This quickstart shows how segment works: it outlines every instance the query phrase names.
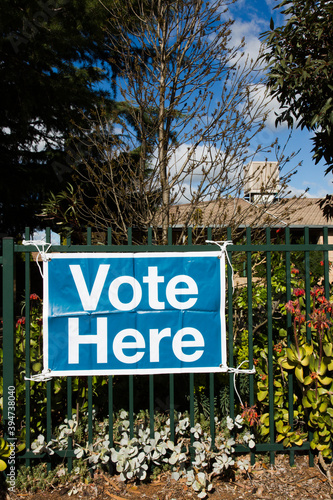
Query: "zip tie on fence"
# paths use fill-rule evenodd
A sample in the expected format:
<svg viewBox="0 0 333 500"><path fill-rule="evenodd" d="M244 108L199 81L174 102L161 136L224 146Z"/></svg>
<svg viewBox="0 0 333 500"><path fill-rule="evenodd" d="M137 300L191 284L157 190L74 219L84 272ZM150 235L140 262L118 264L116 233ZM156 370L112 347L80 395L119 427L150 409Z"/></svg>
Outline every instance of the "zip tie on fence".
<svg viewBox="0 0 333 500"><path fill-rule="evenodd" d="M37 249L38 253L36 257L36 262L38 266L40 274L41 274L42 278L44 278L42 270L38 260L40 255L43 262L45 262L51 260L51 257L47 255L48 250L49 250L52 245L51 243L48 243L42 240L25 240L21 243L24 245L33 245ZM41 247L43 248L38 248Z"/></svg>
<svg viewBox="0 0 333 500"><path fill-rule="evenodd" d="M240 368L244 363L249 362L249 360L245 360L236 368L234 368L228 367L228 372L234 374L233 380L234 384L234 389L239 399L241 406L244 406L241 398L237 390L236 383L236 375L239 374L254 374L256 370L254 369L256 368L248 369L240 369Z"/></svg>
<svg viewBox="0 0 333 500"><path fill-rule="evenodd" d="M48 375L49 373L50 375L51 371L50 369L46 369L45 371L44 369L41 373L34 375L30 376L32 377L27 377L25 376L24 378L26 381L41 382L52 380L52 377Z"/></svg>
<svg viewBox="0 0 333 500"><path fill-rule="evenodd" d="M253 374L256 372L255 368L249 369L241 369L241 366L245 363L250 361L245 359L237 368L227 367L227 371L234 374L233 380L234 384L234 389L237 395L242 406L244 406L236 386L236 374ZM214 244L220 247L221 252L221 256L225 253L227 260L232 272L232 287L234 293L234 273L233 268L230 261L228 253L226 249L227 246L233 244L232 240L222 241L216 241L206 240L206 243Z"/></svg>
<svg viewBox="0 0 333 500"><path fill-rule="evenodd" d="M204 242L211 244L213 244L218 245L221 251L221 256L225 253L229 265L231 269L232 275L232 287L234 293L234 273L233 268L230 261L228 253L226 250L226 248L228 245L232 245L234 243L230 240L222 241L215 241L207 240Z"/></svg>

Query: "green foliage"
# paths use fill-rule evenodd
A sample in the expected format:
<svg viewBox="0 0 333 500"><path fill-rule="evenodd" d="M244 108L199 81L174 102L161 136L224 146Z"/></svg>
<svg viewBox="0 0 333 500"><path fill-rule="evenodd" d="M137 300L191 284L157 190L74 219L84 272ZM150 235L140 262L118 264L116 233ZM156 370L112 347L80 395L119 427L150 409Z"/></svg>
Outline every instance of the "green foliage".
<svg viewBox="0 0 333 500"><path fill-rule="evenodd" d="M241 335L239 345L236 346L237 361L239 365L240 364L244 361L248 360L249 358L248 337L248 330L244 329L241 333ZM244 369L248 367L244 365Z"/></svg>
<svg viewBox="0 0 333 500"><path fill-rule="evenodd" d="M268 83L272 93L277 99L280 104L280 113L277 119L277 123L286 122L290 128L295 123L302 128L315 131L313 154L316 163L323 158L328 166L326 173L333 170L333 148L332 144L333 106L332 92L333 86L332 74L333 64L332 50L333 32L333 10L332 3L326 0L284 0L276 7L282 9L286 22L280 27L276 27L271 22L271 31L263 34L267 49L264 57L269 64Z"/></svg>
<svg viewBox="0 0 333 500"><path fill-rule="evenodd" d="M0 118L0 169L2 177L7 181L1 183L0 192L2 231L15 235L23 231L25 226L37 227L42 222L36 215L51 189L59 188L70 170L64 145L69 141L71 132L82 120L82 108L88 113L101 102L110 104L110 93L101 89L101 84L113 71L110 61L110 50L105 43L105 29L109 15L102 3L97 0L53 0L42 2L35 0L2 0L1 33L0 46L2 57L0 72L1 109ZM106 7L112 9L113 0L104 0Z"/></svg>
<svg viewBox="0 0 333 500"><path fill-rule="evenodd" d="M42 342L42 303L40 297L35 294L30 294L30 325L29 364L32 375L40 372L42 368L42 355L43 351ZM15 342L16 346L15 369L17 374L16 385L16 396L18 401L25 401L25 385L24 376L31 376L26 371L26 355L27 351L26 340L26 315L22 316L16 322ZM31 385L31 399L34 410L33 423L33 428L40 431L45 427L43 414L46 410L46 396L43 384L39 382ZM16 416L18 422L24 422L25 418L25 405L16 405ZM22 315L25 312L25 304L22 304Z"/></svg>
<svg viewBox="0 0 333 500"><path fill-rule="evenodd" d="M15 487L21 492L34 493L40 490L47 491L53 491L56 486L68 484L70 485L70 492L75 493L75 485L81 481L88 482L92 480L86 463L78 460L75 465L75 467L71 473L68 472L67 468L64 464L60 464L50 471L47 470L47 463L39 463L31 467L22 466L18 469Z"/></svg>
<svg viewBox="0 0 333 500"><path fill-rule="evenodd" d="M201 414L203 418L207 423L207 419L209 419L210 412L210 408L209 399L207 395L205 390L205 386L195 387L194 409L194 414L196 419L200 418Z"/></svg>
<svg viewBox="0 0 333 500"><path fill-rule="evenodd" d="M333 306L329 299L325 297L323 286L312 287L310 305L311 312L308 319L306 319L306 302L304 298L305 293L303 288L296 289L296 298L288 302L285 307L287 313L293 317L293 326L294 342L290 347L285 349L279 361L281 369L294 373L299 386L301 399L309 428L313 430L313 438L311 442L311 448L318 450L326 458L332 458L331 435L333 431L333 412L331 408L333 401L332 393L333 387L333 350L332 346L333 338L333 325L332 316ZM311 328L311 344L307 340L307 328Z"/></svg>
<svg viewBox="0 0 333 500"><path fill-rule="evenodd" d="M1 437L0 438L0 472L5 470L7 466L7 464L5 460L10 456L11 452L11 450L7 441Z"/></svg>
<svg viewBox="0 0 333 500"><path fill-rule="evenodd" d="M228 415L230 411L230 403L229 388L227 384L225 386L221 386L219 392L219 399L218 397L219 402L219 406L220 414L224 416Z"/></svg>
<svg viewBox="0 0 333 500"><path fill-rule="evenodd" d="M41 372L43 367L42 301L36 293L30 294L29 356L28 365L26 366L27 345L26 347L26 323L27 313L24 302L22 305L22 316L16 321L15 342L15 370L16 376L15 385L17 401L21 402L16 408L16 428L19 429L18 442L20 446L25 440L25 416L26 384L24 377L31 377ZM31 410L30 423L30 430L33 437L46 431L46 412L47 398L45 382L34 381L30 385L30 406ZM64 415L64 401L67 397L67 378L58 378L53 381L52 394L52 417L53 425L57 425ZM88 406L87 398L88 386L87 377L72 377L72 392L75 405L83 416ZM108 377L92 377L92 386L93 394L98 397L100 402L98 408L100 412L106 412L107 403ZM0 395L3 399L3 389L1 385ZM1 359L3 355L2 349L0 349Z"/></svg>
<svg viewBox="0 0 333 500"><path fill-rule="evenodd" d="M312 447L327 457L331 457L331 448L329 436L332 431L333 421L328 410L332 403L330 394L333 388L333 363L331 303L324 295L323 282L323 264L319 252L310 253L310 303L308 307L310 314L306 318L305 279L304 254L294 251L291 255L291 263L290 275L292 300L287 303L286 274L286 265L284 256L279 253L271 253L273 273L271 277L272 291L272 329L273 343L272 362L274 397L274 411L273 418L275 439L286 447L302 445L307 438L309 430L313 431ZM267 312L266 263L261 254L252 254L252 281L251 299L254 360L256 370L255 379L255 396L260 421L257 431L263 441L271 435L269 409L269 355L267 333ZM238 364L248 358L248 288L237 288L234 297L235 308L234 327L235 346L234 351ZM294 376L297 383L293 387L293 407L289 408L289 390L288 377ZM293 321L287 319L287 314L292 314ZM311 332L311 342L308 344L309 332Z"/></svg>

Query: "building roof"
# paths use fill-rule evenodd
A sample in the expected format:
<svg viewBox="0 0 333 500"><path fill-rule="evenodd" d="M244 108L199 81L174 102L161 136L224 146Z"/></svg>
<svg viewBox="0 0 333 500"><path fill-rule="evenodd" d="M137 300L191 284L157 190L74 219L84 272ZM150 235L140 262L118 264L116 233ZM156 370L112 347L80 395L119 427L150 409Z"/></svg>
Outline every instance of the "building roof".
<svg viewBox="0 0 333 500"><path fill-rule="evenodd" d="M333 228L333 219L327 220L318 204L321 199L315 198L295 198L287 198L266 204L253 204L241 198L231 198L214 200L209 202L202 202L194 207L190 204L179 205L172 207L170 214L170 223L174 226L199 226L203 227L212 226L228 227L229 225L241 227L287 227L302 227L306 226L313 227L321 227L325 226Z"/></svg>

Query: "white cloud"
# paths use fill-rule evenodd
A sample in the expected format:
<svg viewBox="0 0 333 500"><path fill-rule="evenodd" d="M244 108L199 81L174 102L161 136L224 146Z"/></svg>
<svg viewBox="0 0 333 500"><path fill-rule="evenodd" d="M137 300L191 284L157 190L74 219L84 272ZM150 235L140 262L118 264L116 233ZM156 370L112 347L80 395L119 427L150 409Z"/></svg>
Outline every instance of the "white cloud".
<svg viewBox="0 0 333 500"><path fill-rule="evenodd" d="M171 177L177 174L184 165L186 161L190 159L188 167L184 171L191 175L194 182L200 181L202 174L202 169L205 164L205 169L209 165L214 165L215 169L221 168L224 155L218 148L212 146L208 148L207 146L201 145L197 146L192 154L192 144L181 144L174 152L169 163ZM196 165L193 169L193 164Z"/></svg>
<svg viewBox="0 0 333 500"><path fill-rule="evenodd" d="M232 31L231 44L234 46L238 46L241 42L244 36L245 38L245 51L246 55L249 55L251 59L256 60L259 55L261 47L261 40L260 42L259 37L261 30L260 23L255 20L248 22L240 20L236 20L232 27Z"/></svg>
<svg viewBox="0 0 333 500"><path fill-rule="evenodd" d="M290 185L284 190L288 193L287 197L290 198L294 196L299 197L304 195L305 193L305 189L298 188ZM307 193L306 198L307 197L312 197Z"/></svg>
<svg viewBox="0 0 333 500"><path fill-rule="evenodd" d="M308 198L324 198L328 193L332 193L332 184L333 182L330 176L324 178L324 181L322 181L321 176L316 177L316 168L318 173L318 167L312 166L314 177L310 180L304 180L298 183L297 187L290 185L289 188L291 192L290 196L298 196L302 194L307 190L306 195L304 195ZM302 176L303 168L305 167L300 167L300 173Z"/></svg>
<svg viewBox="0 0 333 500"><path fill-rule="evenodd" d="M280 105L276 98L273 98L268 91L267 87L263 84L255 85L255 94L258 100L262 100L265 102L268 115L267 116L266 127L272 130L276 130L275 122L278 114L279 114ZM287 123L279 124L279 128L287 129Z"/></svg>
<svg viewBox="0 0 333 500"><path fill-rule="evenodd" d="M250 60L257 61L263 49L263 45L260 39L260 35L269 28L269 26L266 18L261 18L254 11L250 21L249 21L239 17L239 8L248 9L248 2L243 2L242 0L236 3L237 7L237 15L232 26L232 32L230 46L239 46L244 36L245 40L245 46L243 50L246 56L241 60L241 64L245 64L247 56ZM256 93L257 97L265 98L267 104L268 118L265 126L272 130L275 129L276 113L278 114L280 106L276 98L272 98L267 91L267 87L263 84L257 86ZM259 72L253 74L254 81L258 77L263 77L264 67L266 63L260 60L256 69ZM282 124L280 128L287 128L287 124ZM227 17L228 13L224 16Z"/></svg>
<svg viewBox="0 0 333 500"><path fill-rule="evenodd" d="M193 195L197 190L200 183L204 180L204 186L210 186L206 192L202 186L203 194L201 200L210 198L215 191L218 190L218 186L226 191L235 189L235 185L239 184L242 171L242 166L240 162L236 162L226 168L224 162L224 152L219 148L212 146L208 147L204 145L200 145L192 152L192 144L183 144L176 148L170 158L169 165L169 180L170 182L180 174L179 179L175 184L173 192L174 194L178 193L179 198L175 201L178 203L187 203L192 200ZM207 174L202 173L204 168ZM184 166L184 170L180 173Z"/></svg>
<svg viewBox="0 0 333 500"><path fill-rule="evenodd" d="M276 0L265 0L265 2L269 8L273 9L276 5Z"/></svg>

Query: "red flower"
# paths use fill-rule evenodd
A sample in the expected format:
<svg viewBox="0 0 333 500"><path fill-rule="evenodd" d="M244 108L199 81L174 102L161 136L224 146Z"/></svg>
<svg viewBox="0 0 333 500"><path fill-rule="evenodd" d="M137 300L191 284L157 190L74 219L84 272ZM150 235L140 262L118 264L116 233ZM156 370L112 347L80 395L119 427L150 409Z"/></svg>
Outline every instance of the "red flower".
<svg viewBox="0 0 333 500"><path fill-rule="evenodd" d="M294 295L297 297L304 296L305 294L305 290L300 288L295 288L293 291Z"/></svg>
<svg viewBox="0 0 333 500"><path fill-rule="evenodd" d="M25 325L25 317L22 317L18 319L16 324L16 328L19 328L17 327L21 326Z"/></svg>
<svg viewBox="0 0 333 500"><path fill-rule="evenodd" d="M297 268L293 268L292 270L291 268L291 273L294 274L299 274L299 270Z"/></svg>
<svg viewBox="0 0 333 500"><path fill-rule="evenodd" d="M251 406L253 407L248 407L246 402L245 406L241 406L243 411L241 415L244 420L248 422L250 426L252 426L259 423L259 416L256 409L256 405Z"/></svg>
<svg viewBox="0 0 333 500"><path fill-rule="evenodd" d="M37 294L33 293L30 295L30 300L33 300L31 301L36 300L36 301L38 300L40 301L41 300L39 296Z"/></svg>
<svg viewBox="0 0 333 500"><path fill-rule="evenodd" d="M310 292L311 296L316 297L319 295L323 295L324 293L324 287L314 286L312 290Z"/></svg>
<svg viewBox="0 0 333 500"><path fill-rule="evenodd" d="M310 316L311 321L308 322L308 325L313 327L318 331L323 331L325 328L329 328L332 322L331 319L327 318L326 314L324 310L316 309L315 309L313 313Z"/></svg>
<svg viewBox="0 0 333 500"><path fill-rule="evenodd" d="M285 305L285 307L286 311L292 314L295 313L295 309L294 305L295 305L293 301L289 300L291 301L288 301Z"/></svg>
<svg viewBox="0 0 333 500"><path fill-rule="evenodd" d="M283 348L282 342L277 343L279 344L274 345L273 349L278 353L281 353L282 352L282 348Z"/></svg>
<svg viewBox="0 0 333 500"><path fill-rule="evenodd" d="M295 316L295 321L301 324L303 324L305 321L305 315L301 314L297 314L299 315Z"/></svg>
<svg viewBox="0 0 333 500"><path fill-rule="evenodd" d="M324 262L322 261L320 261L320 265L323 266L324 266Z"/></svg>

